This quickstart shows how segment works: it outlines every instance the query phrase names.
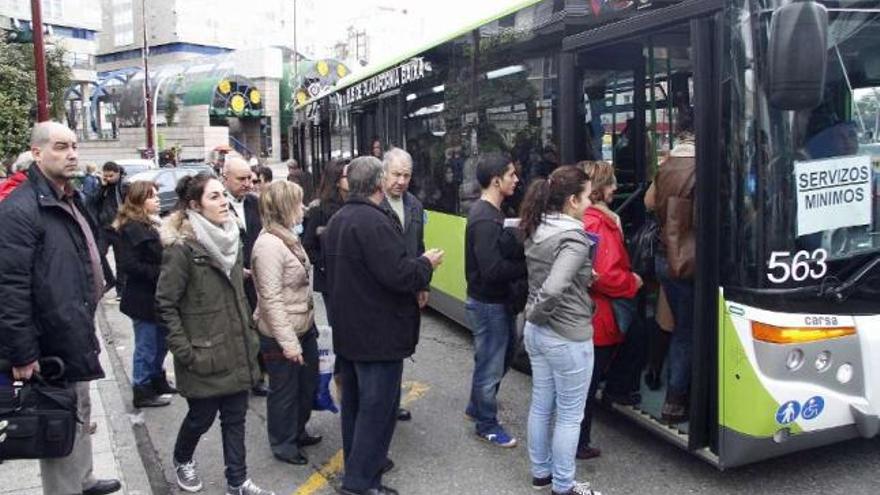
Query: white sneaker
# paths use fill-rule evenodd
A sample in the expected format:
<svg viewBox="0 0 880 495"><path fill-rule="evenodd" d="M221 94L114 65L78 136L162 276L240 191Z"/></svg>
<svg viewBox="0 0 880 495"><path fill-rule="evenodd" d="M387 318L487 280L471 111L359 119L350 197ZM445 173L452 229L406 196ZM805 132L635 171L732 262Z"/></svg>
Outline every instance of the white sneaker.
<svg viewBox="0 0 880 495"><path fill-rule="evenodd" d="M589 482L575 482L573 486L568 490L564 492L552 492L553 495L601 495L601 493L593 490L590 488L591 486Z"/></svg>
<svg viewBox="0 0 880 495"><path fill-rule="evenodd" d="M203 486L202 482L196 470L196 465L194 461L191 461L187 463L180 464L174 461L174 464L178 486L183 490L187 492L197 492L201 490Z"/></svg>
<svg viewBox="0 0 880 495"><path fill-rule="evenodd" d="M259 487L250 479L248 479L239 487L227 487L227 495L276 495L275 492L266 490Z"/></svg>

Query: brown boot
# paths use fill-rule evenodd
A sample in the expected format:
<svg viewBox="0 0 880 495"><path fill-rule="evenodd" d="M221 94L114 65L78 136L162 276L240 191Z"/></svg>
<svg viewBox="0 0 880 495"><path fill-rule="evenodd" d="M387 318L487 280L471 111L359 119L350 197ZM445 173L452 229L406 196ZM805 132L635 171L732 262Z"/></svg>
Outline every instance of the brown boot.
<svg viewBox="0 0 880 495"><path fill-rule="evenodd" d="M671 424L675 424L688 421L688 396L685 394L679 394L667 392L665 401L661 411L661 419L665 422Z"/></svg>

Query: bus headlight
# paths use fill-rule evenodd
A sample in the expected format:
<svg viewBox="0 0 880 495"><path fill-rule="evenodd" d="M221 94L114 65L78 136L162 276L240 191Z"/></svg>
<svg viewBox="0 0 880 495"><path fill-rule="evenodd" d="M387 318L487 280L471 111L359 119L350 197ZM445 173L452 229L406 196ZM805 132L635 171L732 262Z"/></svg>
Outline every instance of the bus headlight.
<svg viewBox="0 0 880 495"><path fill-rule="evenodd" d="M786 359L786 366L789 371L795 371L799 369L803 364L804 360L804 352L800 349L793 349L788 355Z"/></svg>
<svg viewBox="0 0 880 495"><path fill-rule="evenodd" d="M836 377L837 381L843 384L850 382L853 377L853 366L849 363L843 363L837 370Z"/></svg>
<svg viewBox="0 0 880 495"><path fill-rule="evenodd" d="M817 357L814 364L817 371L821 373L827 371L830 367L832 363L831 353L828 351L822 351Z"/></svg>

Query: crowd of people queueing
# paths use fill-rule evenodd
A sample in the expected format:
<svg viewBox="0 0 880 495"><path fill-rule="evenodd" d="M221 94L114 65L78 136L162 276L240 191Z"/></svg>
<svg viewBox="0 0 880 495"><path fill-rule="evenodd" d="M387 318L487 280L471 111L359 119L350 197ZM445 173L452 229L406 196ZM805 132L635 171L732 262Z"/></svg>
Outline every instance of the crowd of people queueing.
<svg viewBox="0 0 880 495"><path fill-rule="evenodd" d="M65 360L67 385L76 391L82 417L73 453L66 458L41 461L44 493L99 495L120 489L118 480L94 480L88 428L88 382L103 377L94 325L95 308L112 283L121 297L120 310L132 319L135 338L132 379L134 407L162 407L178 392L189 405L175 441L172 460L179 488L192 493L204 488L193 455L201 437L220 416L227 494L270 495L248 478L245 457L245 420L250 392L268 375L267 430L269 448L279 461L297 465L308 464L303 448L323 440L306 429L318 380L318 353L313 290L323 293L337 357L335 375L340 393L344 470L341 493L378 495L398 493L381 482L393 463L387 455L397 420L412 417L399 406L403 360L414 354L418 340L421 309L427 304L432 273L443 261L443 251L424 247L425 213L419 200L407 190L414 166L408 152L395 148L352 160L327 163L315 201L306 196L293 166L288 181L272 181L271 170L253 169L243 159L227 158L219 178L207 173L182 178L177 185L178 207L160 221L157 185L137 180L122 190L119 167L105 165L103 181L86 196L70 187L78 168L75 134L59 123L39 123L32 132L31 165L0 200L0 338L0 355L13 363L13 379L26 380L39 370L39 357L58 356ZM532 396L528 419L528 446L533 488L551 487L553 495L599 494L575 478L575 459L601 455L590 443L591 408L599 380L606 380L605 396L622 403L637 404L643 355L623 337L644 326L635 316L623 317L644 282L630 267L619 217L609 208L616 186L613 166L599 161L561 167L531 182L521 203L518 226L507 226L501 204L515 192L519 178L508 156L488 152L477 160L476 175L483 194L469 210L465 239L466 308L473 332L475 364L466 414L474 423L477 436L494 445L513 448L518 442L498 421L497 392L514 356L516 314L525 311L524 343L532 369ZM648 196L654 207L664 208L672 189L692 195L693 156L684 155ZM674 421L686 413L687 349L678 349L663 414ZM686 307L687 281L672 279L662 259L657 268L677 318ZM169 350L173 357L175 386L168 381L163 363ZM117 270L111 271L104 256L112 244Z"/></svg>

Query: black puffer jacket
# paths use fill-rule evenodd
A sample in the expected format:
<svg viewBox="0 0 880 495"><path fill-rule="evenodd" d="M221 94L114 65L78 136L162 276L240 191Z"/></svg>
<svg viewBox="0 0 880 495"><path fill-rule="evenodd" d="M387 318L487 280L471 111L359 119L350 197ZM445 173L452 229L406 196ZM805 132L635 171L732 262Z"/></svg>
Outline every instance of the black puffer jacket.
<svg viewBox="0 0 880 495"><path fill-rule="evenodd" d="M65 378L71 381L86 381L101 378L104 374L98 359L99 349L94 322L96 306L94 277L86 238L73 215L61 201L52 187L36 166L28 171L28 181L19 186L0 206L0 327L0 355L16 365L24 365L44 356L59 356L66 364ZM95 226L80 199L76 197L74 205L89 220L94 234Z"/></svg>
<svg viewBox="0 0 880 495"><path fill-rule="evenodd" d="M156 287L161 269L162 257L162 247L158 230L141 222L128 222L119 231L118 253L120 270L125 273L126 281L120 305L121 312L134 319L156 322L155 297Z"/></svg>

